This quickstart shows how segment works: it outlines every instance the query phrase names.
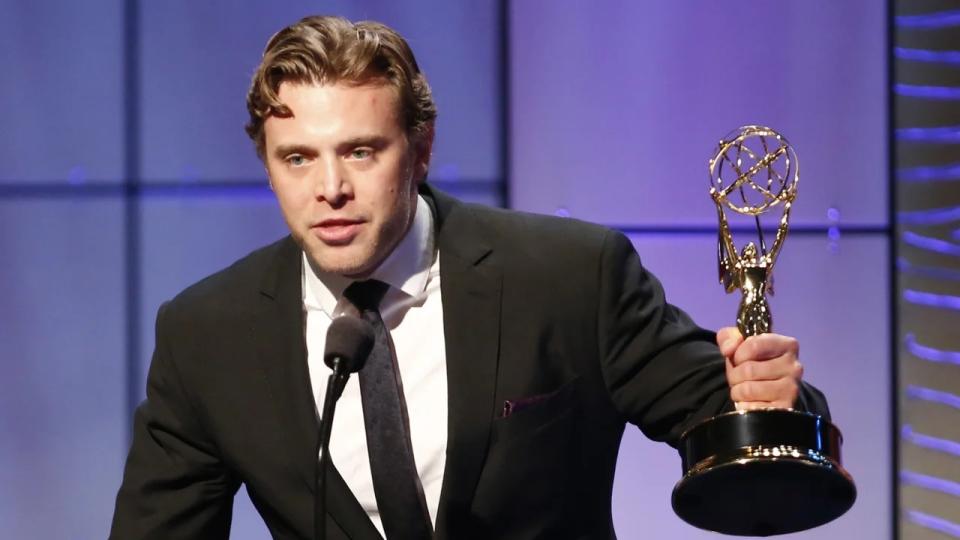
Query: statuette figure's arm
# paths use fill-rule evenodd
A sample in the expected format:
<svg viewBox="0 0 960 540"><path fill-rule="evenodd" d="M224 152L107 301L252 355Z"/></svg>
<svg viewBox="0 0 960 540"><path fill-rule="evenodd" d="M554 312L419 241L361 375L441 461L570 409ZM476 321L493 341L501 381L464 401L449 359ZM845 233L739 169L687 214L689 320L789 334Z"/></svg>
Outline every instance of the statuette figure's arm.
<svg viewBox="0 0 960 540"><path fill-rule="evenodd" d="M740 286L739 266L740 260L730 232L729 226L722 208L722 203L720 197L712 190L717 207L720 225L718 235L718 263L719 279L724 288L727 293L731 293Z"/></svg>

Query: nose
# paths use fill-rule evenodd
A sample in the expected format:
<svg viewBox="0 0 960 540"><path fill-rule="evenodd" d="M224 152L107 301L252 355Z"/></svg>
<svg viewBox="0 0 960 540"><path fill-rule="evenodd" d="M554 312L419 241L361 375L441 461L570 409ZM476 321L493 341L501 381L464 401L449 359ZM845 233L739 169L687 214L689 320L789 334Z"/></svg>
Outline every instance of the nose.
<svg viewBox="0 0 960 540"><path fill-rule="evenodd" d="M318 200L324 200L331 206L337 207L343 204L349 195L350 185L345 176L345 172L336 159L327 159L324 162L316 183L316 190L315 195Z"/></svg>

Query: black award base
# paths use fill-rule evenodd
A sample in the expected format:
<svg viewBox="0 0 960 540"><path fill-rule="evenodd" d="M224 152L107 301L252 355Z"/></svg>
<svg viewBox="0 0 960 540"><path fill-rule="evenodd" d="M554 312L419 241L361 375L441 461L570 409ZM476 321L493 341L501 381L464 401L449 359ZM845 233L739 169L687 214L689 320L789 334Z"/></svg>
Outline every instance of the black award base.
<svg viewBox="0 0 960 540"><path fill-rule="evenodd" d="M692 427L681 437L680 446L684 475L672 492L672 506L677 515L693 526L726 534L746 536L767 536L801 531L824 524L844 514L856 500L856 489L851 477L841 465L841 433L833 424L818 415L782 409L767 409L754 411L736 411L714 417Z"/></svg>

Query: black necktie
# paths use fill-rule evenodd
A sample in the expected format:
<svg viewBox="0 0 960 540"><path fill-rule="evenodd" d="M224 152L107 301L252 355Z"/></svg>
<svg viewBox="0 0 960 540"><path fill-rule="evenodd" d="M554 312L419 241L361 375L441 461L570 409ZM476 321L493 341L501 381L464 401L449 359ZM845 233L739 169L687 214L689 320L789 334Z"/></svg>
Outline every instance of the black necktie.
<svg viewBox="0 0 960 540"><path fill-rule="evenodd" d="M359 373L361 396L369 458L376 500L387 540L417 540L432 538L432 529L423 491L416 469L409 432L409 424L393 344L379 311L379 305L389 286L381 281L369 280L351 284L343 294L374 328L375 342L365 365Z"/></svg>

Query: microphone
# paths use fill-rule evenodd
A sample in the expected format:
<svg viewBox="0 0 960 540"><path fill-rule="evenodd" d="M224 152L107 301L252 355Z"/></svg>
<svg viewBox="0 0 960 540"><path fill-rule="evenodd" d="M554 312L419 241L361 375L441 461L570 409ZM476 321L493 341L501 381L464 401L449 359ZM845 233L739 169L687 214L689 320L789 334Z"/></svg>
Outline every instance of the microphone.
<svg viewBox="0 0 960 540"><path fill-rule="evenodd" d="M333 320L327 331L324 358L324 362L333 372L328 378L321 416L319 446L319 469L315 509L315 539L320 540L326 539L326 498L327 470L329 466L329 443L335 410L336 402L342 394L350 374L357 372L362 368L374 344L374 331L370 323L357 317L349 316L342 316Z"/></svg>
<svg viewBox="0 0 960 540"><path fill-rule="evenodd" d="M350 374L357 372L362 368L373 346L374 340L374 331L370 323L357 317L347 316L342 316L333 320L327 332L324 359L325 364L333 371L332 378L329 382L324 402L324 411L331 391L334 390L334 402L339 398ZM331 380L336 383L331 389ZM321 417L326 420L326 414Z"/></svg>

